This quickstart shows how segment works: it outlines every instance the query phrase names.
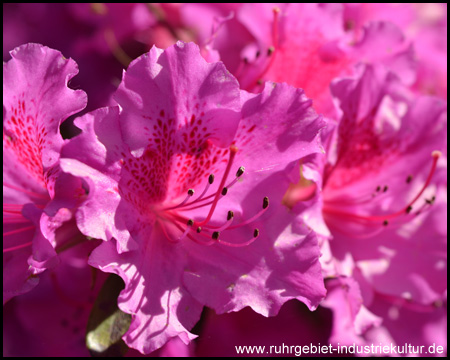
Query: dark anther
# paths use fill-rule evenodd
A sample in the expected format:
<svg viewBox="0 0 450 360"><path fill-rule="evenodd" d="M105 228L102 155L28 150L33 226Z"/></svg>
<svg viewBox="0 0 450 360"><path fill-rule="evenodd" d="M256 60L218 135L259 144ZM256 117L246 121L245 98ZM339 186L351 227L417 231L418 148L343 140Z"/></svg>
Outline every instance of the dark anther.
<svg viewBox="0 0 450 360"><path fill-rule="evenodd" d="M264 197L263 202L263 209L266 209L269 205L269 199L268 197Z"/></svg>
<svg viewBox="0 0 450 360"><path fill-rule="evenodd" d="M238 177L242 176L245 170L245 169L242 165L238 170L236 174L236 177Z"/></svg>
<svg viewBox="0 0 450 360"><path fill-rule="evenodd" d="M376 191L377 192L379 192L381 190L381 186L377 186Z"/></svg>
<svg viewBox="0 0 450 360"><path fill-rule="evenodd" d="M254 231L253 236L255 238L259 236L259 229L256 228Z"/></svg>
<svg viewBox="0 0 450 360"><path fill-rule="evenodd" d="M220 233L221 232L216 231L214 233L213 231L212 238L212 239L217 240L218 240Z"/></svg>
<svg viewBox="0 0 450 360"><path fill-rule="evenodd" d="M383 192L386 192L388 190L388 186L386 184L383 189Z"/></svg>
<svg viewBox="0 0 450 360"><path fill-rule="evenodd" d="M194 189L189 189L188 191L188 195L191 196L195 195L194 194Z"/></svg>
<svg viewBox="0 0 450 360"><path fill-rule="evenodd" d="M387 226L389 224L388 220L384 220L383 223L384 226Z"/></svg>
<svg viewBox="0 0 450 360"><path fill-rule="evenodd" d="M199 233L201 232L202 228L201 227L197 227L196 232Z"/></svg>
<svg viewBox="0 0 450 360"><path fill-rule="evenodd" d="M257 59L260 55L260 51L259 49L256 53L256 57Z"/></svg>
<svg viewBox="0 0 450 360"><path fill-rule="evenodd" d="M209 184L213 184L214 180L214 174L210 174L208 180Z"/></svg>
<svg viewBox="0 0 450 360"><path fill-rule="evenodd" d="M267 55L270 56L272 55L275 50L274 46L270 46L268 49Z"/></svg>
<svg viewBox="0 0 450 360"><path fill-rule="evenodd" d="M406 213L409 214L412 210L413 209L412 206L408 206L406 210Z"/></svg>
<svg viewBox="0 0 450 360"><path fill-rule="evenodd" d="M234 216L234 212L230 210L229 212L228 210L227 219L228 221L232 219Z"/></svg>
<svg viewBox="0 0 450 360"><path fill-rule="evenodd" d="M194 223L195 222L191 219L190 218L187 222L188 227L189 226L192 226Z"/></svg>
<svg viewBox="0 0 450 360"><path fill-rule="evenodd" d="M222 195L225 196L227 194L228 190L228 188L224 187L222 190Z"/></svg>
<svg viewBox="0 0 450 360"><path fill-rule="evenodd" d="M262 79L258 79L257 82L258 85L262 85L263 84L263 80Z"/></svg>
<svg viewBox="0 0 450 360"><path fill-rule="evenodd" d="M407 184L411 183L412 179L413 181L413 176L412 175L408 175L407 180L406 178L406 183L409 183Z"/></svg>
<svg viewBox="0 0 450 360"><path fill-rule="evenodd" d="M427 199L425 200L427 204L432 205L435 201L435 197L434 195L431 199Z"/></svg>
<svg viewBox="0 0 450 360"><path fill-rule="evenodd" d="M249 58L245 57L244 56L243 61L246 65L247 64L249 63L248 59Z"/></svg>

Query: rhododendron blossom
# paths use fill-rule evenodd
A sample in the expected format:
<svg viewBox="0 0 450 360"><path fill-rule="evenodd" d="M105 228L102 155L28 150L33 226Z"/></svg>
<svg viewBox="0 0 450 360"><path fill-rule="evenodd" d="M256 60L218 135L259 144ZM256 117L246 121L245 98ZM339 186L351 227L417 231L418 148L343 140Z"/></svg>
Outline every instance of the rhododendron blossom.
<svg viewBox="0 0 450 360"><path fill-rule="evenodd" d="M364 302L356 306L354 301L348 301L354 310L349 317L347 327L353 324L355 333L344 339L341 327L345 320L336 321L335 342L352 344L369 329L384 324L381 318L370 312L372 308L377 310L379 301L390 302L394 307L411 309L415 311L444 314L439 309L445 300L446 282L446 230L427 226L437 214L441 214L446 202L444 193L443 164L439 165L446 142L446 103L438 98L428 97L403 96L405 91L397 79L386 68L366 65L362 67L358 77L339 80L332 85L332 91L339 100L343 115L335 132L330 135L327 158L305 166L311 166L310 170L324 172L323 181L316 184L321 191L322 212L325 223L308 222L316 231L331 238L329 244L331 252L322 264L328 276L351 276L359 281L352 283L348 298L355 298L354 294L360 292ZM337 306L330 293L323 305L332 308ZM318 213L317 209L309 209L307 218ZM435 203L440 204L438 209L433 209ZM400 340L393 335L392 342ZM420 253L420 262L416 260ZM344 278L338 281L349 281Z"/></svg>
<svg viewBox="0 0 450 360"><path fill-rule="evenodd" d="M60 52L37 44L29 44L20 47L11 52L12 59L3 66L3 205L3 221L4 225L3 242L4 265L3 282L3 301L29 290L37 283L36 275L57 263L55 249L55 230L64 222L70 219L72 213L67 209L74 206L75 200L69 192L74 179L63 173L63 180L59 179L60 173L58 165L59 153L63 140L59 132L59 124L69 116L83 109L86 104L86 94L80 90L73 91L67 87L67 83L78 71L76 64L73 60L64 58ZM55 187L61 192L55 198Z"/></svg>
<svg viewBox="0 0 450 360"><path fill-rule="evenodd" d="M85 235L106 240L91 256L90 264L104 271L118 273L127 285L119 298L119 307L134 317L125 338L126 344L145 353L158 349L171 337L178 336L186 343L194 337L188 330L198 321L203 305L208 305L220 313L239 310L248 305L265 316L276 314L283 302L296 297L314 309L324 295L315 236L299 222L293 225L295 217L280 203L299 158L321 150L318 140L318 132L325 124L313 111L302 91L283 84L267 84L262 94L253 95L240 90L237 82L221 63L208 63L202 58L197 45L179 43L163 51L155 47L132 63L125 73L115 97L120 107L100 109L75 121L84 133L72 140L63 150L62 169L86 180L89 185L89 196L76 215L79 227ZM279 241L273 242L273 234L279 234Z"/></svg>
<svg viewBox="0 0 450 360"><path fill-rule="evenodd" d="M243 89L254 92L260 91L265 81L286 82L291 85L304 89L307 96L313 99L313 106L318 112L335 119L336 115L330 91L330 83L335 77L353 74L355 64L362 62L384 63L406 82L413 83L415 79L414 54L411 47L398 27L391 23L380 21L367 24L362 35L355 40L354 36L347 34L343 22L344 8L338 4L280 4L276 6L272 4L242 4L228 17L221 18L224 26L217 29L212 38L224 38L224 33L238 32L239 36L233 36L226 42L213 42L212 47L218 51L220 57L231 70L239 81ZM202 5L186 4L182 10L192 16L191 21L202 14L197 7L207 7L210 11L211 5ZM218 13L226 12L221 5L214 5ZM244 45L242 39L247 39ZM248 33L253 36L250 40ZM199 27L196 23L192 26Z"/></svg>
<svg viewBox="0 0 450 360"><path fill-rule="evenodd" d="M4 3L3 41L3 258L4 356L136 356L299 355L315 348L354 349L354 355L441 356L447 352L447 4L242 3L91 3L32 4Z"/></svg>

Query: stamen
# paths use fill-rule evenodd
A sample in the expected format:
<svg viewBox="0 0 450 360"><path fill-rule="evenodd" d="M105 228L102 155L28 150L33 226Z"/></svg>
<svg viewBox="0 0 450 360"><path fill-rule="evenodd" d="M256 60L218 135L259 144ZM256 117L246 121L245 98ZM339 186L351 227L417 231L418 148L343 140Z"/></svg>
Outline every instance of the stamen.
<svg viewBox="0 0 450 360"><path fill-rule="evenodd" d="M227 220L222 226L218 227L209 227L211 226L205 227L206 232L207 231L215 230L215 232L221 232L229 228L233 221L234 217L234 212L230 210L227 215Z"/></svg>
<svg viewBox="0 0 450 360"><path fill-rule="evenodd" d="M205 187L205 188L199 197L191 202L189 202L185 204L182 205L187 206L188 206L193 204L201 200L203 197L207 192L211 184L212 185L214 181L214 174L210 174L208 178L208 181Z"/></svg>
<svg viewBox="0 0 450 360"><path fill-rule="evenodd" d="M245 167L241 166L238 170L236 174L237 179L238 178L240 177L244 174L245 168Z"/></svg>
<svg viewBox="0 0 450 360"><path fill-rule="evenodd" d="M238 79L242 74L243 72L245 67L249 64L249 61L247 57L243 57L245 58L242 58L238 65L238 68L236 70L235 75Z"/></svg>
<svg viewBox="0 0 450 360"><path fill-rule="evenodd" d="M3 223L10 224L28 223L32 222L21 215L17 215L19 216L3 216Z"/></svg>
<svg viewBox="0 0 450 360"><path fill-rule="evenodd" d="M223 189L227 178L230 171L235 156L238 150L238 149L235 145L231 145L230 148L230 155L229 160L219 187L219 189ZM209 222L216 207L221 193L217 192L213 201L212 205L208 214L206 218L201 222L197 225L199 226L203 225Z"/></svg>
<svg viewBox="0 0 450 360"><path fill-rule="evenodd" d="M172 243L176 243L179 241L174 240L168 235L164 225L162 221L158 219L158 223L159 223L164 235L169 242Z"/></svg>
<svg viewBox="0 0 450 360"><path fill-rule="evenodd" d="M21 245L20 245L9 248L3 249L3 253L11 252L12 251L27 247L31 245L32 245L33 242L32 241Z"/></svg>
<svg viewBox="0 0 450 360"><path fill-rule="evenodd" d="M23 207L23 205L17 204L3 203L3 213L9 214L21 214Z"/></svg>
<svg viewBox="0 0 450 360"><path fill-rule="evenodd" d="M208 202L195 207L187 208L186 207L205 201L214 197L217 194L212 194L204 198L203 197L206 193L209 187L208 184L207 185L201 196L193 201L188 203L184 205L183 211L193 210L202 207L209 205L210 205L215 201ZM240 175L238 176L226 186L225 185L226 190L222 189L222 192L225 192L225 194L221 194L222 196L220 197L223 197L234 184L238 181L240 176L242 176L242 175L244 171L244 167L241 166L236 174L240 173ZM209 178L209 184L212 184L214 180L214 176L212 173ZM239 172L242 171L241 173Z"/></svg>
<svg viewBox="0 0 450 360"><path fill-rule="evenodd" d="M36 198L39 198L48 200L48 196L24 189L10 184L5 182L3 182L3 186L19 191L29 195Z"/></svg>
<svg viewBox="0 0 450 360"><path fill-rule="evenodd" d="M3 233L3 237L4 237L12 235L23 232L33 229L35 229L35 226L33 225L34 226L30 226L18 229Z"/></svg>
<svg viewBox="0 0 450 360"><path fill-rule="evenodd" d="M254 229L252 239L239 244L231 243L220 239L221 233L226 230L238 228L254 221L262 215L267 209L269 205L269 200L267 196L263 200L262 209L254 216L240 224L231 227L234 220L234 212L230 210L227 213L227 220L221 225L217 226L213 226L209 224L219 201L239 179L245 173L245 169L242 165L237 171L235 177L229 184L225 186L227 179L232 167L238 148L234 145L230 145L229 159L217 190L213 194L206 196L210 186L214 181L214 174L209 175L207 184L201 195L193 201L187 202L194 194L194 189L189 189L186 198L178 205L158 210L157 215L157 221L161 226L165 237L172 243L177 243L187 238L198 244L210 246L216 244L220 244L232 247L240 247L247 246L253 242L259 235L259 229ZM183 217L180 213L207 206L211 205L205 218L200 221L196 221L192 218ZM165 223L171 224L180 231L180 237L169 236L170 232L165 227ZM198 237L205 238L201 240ZM184 224L188 225L185 228ZM207 200L212 199L212 201Z"/></svg>
<svg viewBox="0 0 450 360"><path fill-rule="evenodd" d="M398 211L391 214L383 215L361 215L347 212L335 209L331 207L324 206L323 212L333 214L346 217L356 221L377 222L381 222L385 226L389 225L389 220L395 219L402 215L405 216L405 214L418 215L423 210L423 206L415 213L411 213L414 204L421 196L425 190L430 184L433 175L436 169L438 159L443 154L439 151L433 151L432 154L433 160L431 168L426 180L424 184L418 194L402 209ZM435 197L425 200L426 205L432 205L434 201ZM383 192L386 192L388 188L387 184L383 189ZM378 186L377 191L382 188Z"/></svg>
<svg viewBox="0 0 450 360"><path fill-rule="evenodd" d="M232 243L218 239L217 242L220 244L231 247L245 247L253 243L259 236L259 229L254 229L253 236L250 240L246 241L243 243Z"/></svg>
<svg viewBox="0 0 450 360"><path fill-rule="evenodd" d="M192 228L194 221L191 219L189 219L187 223L187 227L182 235L178 238L178 242L183 240L188 234Z"/></svg>
<svg viewBox="0 0 450 360"><path fill-rule="evenodd" d="M193 189L189 189L187 193L187 195L185 199L179 204L178 205L163 209L164 210L172 210L181 207L186 204L189 199L194 195L194 191Z"/></svg>
<svg viewBox="0 0 450 360"><path fill-rule="evenodd" d="M280 10L277 6L272 9L273 13L272 32L272 45L268 48L267 53L267 57L269 60L260 74L251 82L249 87L250 89L257 85L263 85L263 78L272 66L274 62L277 51L279 39L278 29L278 25Z"/></svg>
<svg viewBox="0 0 450 360"><path fill-rule="evenodd" d="M263 209L257 213L257 214L243 222L239 224L229 227L230 231L232 229L238 228L242 226L246 225L254 221L260 217L264 212L266 212L269 205L269 198L267 197L266 196L263 200Z"/></svg>

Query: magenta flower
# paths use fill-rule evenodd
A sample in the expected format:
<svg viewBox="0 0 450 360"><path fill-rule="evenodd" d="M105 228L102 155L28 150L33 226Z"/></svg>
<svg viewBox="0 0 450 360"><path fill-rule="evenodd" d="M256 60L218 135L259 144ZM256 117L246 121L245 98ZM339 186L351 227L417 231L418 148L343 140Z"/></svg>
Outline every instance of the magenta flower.
<svg viewBox="0 0 450 360"><path fill-rule="evenodd" d="M119 274L127 285L119 297L119 308L133 316L130 328L124 337L127 345L147 354L177 335L185 343L196 337L188 331L198 320L203 306L207 305L219 313L237 311L247 306L265 316L275 315L284 302L293 298L301 300L313 310L325 294L318 259L319 254L316 237L281 203L284 193L297 170L298 159L321 150L317 136L324 123L311 109L311 103L300 90L281 84L268 83L261 94L255 95L239 90L239 84L221 63L206 63L195 44L178 43L164 51L154 48L133 62L125 73L115 97L121 107L102 108L75 121L84 132L64 146L61 166L64 171L83 178L89 184L89 196L76 215L78 225L83 234L105 240L91 255L90 264L104 271Z"/></svg>
<svg viewBox="0 0 450 360"><path fill-rule="evenodd" d="M35 275L54 265L57 261L55 250L55 230L64 222L71 218L71 213L68 209L75 205L76 200L71 192L74 184L78 184L78 180L66 174L60 175L58 166L59 154L63 141L59 131L59 125L69 116L83 109L86 104L86 94L80 90L75 91L68 88L67 83L78 71L76 63L70 59L65 59L60 52L37 44L27 44L15 49L11 53L12 59L3 65L3 223L4 227L3 240L4 267L3 276L3 302L36 286L38 280ZM55 197L55 188L59 190L59 195Z"/></svg>
<svg viewBox="0 0 450 360"><path fill-rule="evenodd" d="M324 306L335 308L337 317L345 317L339 304L343 298L354 311L344 320L335 321L335 342L353 342L356 338L344 338L342 328L346 322L355 325L354 336L362 336L359 341L374 341L370 334L381 324L389 334L392 326L397 329L391 334L396 342L405 339L394 334L401 326L400 322L384 321L385 310L381 311L378 299L382 299L384 308L388 302L402 314L402 309L420 312L424 310L434 318L442 315L442 305L446 298L447 279L446 270L446 224L438 224L446 207L446 166L441 154L445 152L446 140L446 103L438 98L412 95L401 85L396 77L384 67L367 65L361 68L360 74L355 78L342 79L332 84L332 92L339 101L343 115L335 132L330 135L327 157L305 164L306 176L315 182L319 191L315 196L321 196L323 218L329 231L325 232L323 223L306 222L325 237L329 235L332 240L324 242L322 248L329 257L322 263L327 276L350 276L357 280L357 284L348 284L349 295L329 290ZM324 174L323 183L312 176L318 172ZM424 326L423 333L430 324L421 320L417 326ZM361 294L360 304L355 303L355 292ZM429 337L416 344L428 344ZM317 214L317 209L309 209L310 213ZM408 327L403 327L404 334L408 334ZM369 329L368 337L363 337Z"/></svg>
<svg viewBox="0 0 450 360"><path fill-rule="evenodd" d="M433 94L443 98L447 98L447 4L441 3L434 3L372 4L365 3L363 4L345 4L344 17L345 27L348 33L352 33L355 38L361 37L363 26L372 21L389 21L401 28L407 39L413 43L417 55L416 59L418 63L417 76L414 89L423 94Z"/></svg>
<svg viewBox="0 0 450 360"><path fill-rule="evenodd" d="M272 4L244 4L233 9L218 5L200 5L188 4L181 8L182 14L191 18L190 23L196 22L195 26L200 32L200 37L205 37L205 31L212 40L203 45L209 46L218 51L220 58L237 78L243 89L254 92L260 92L265 81L284 82L304 90L306 95L312 99L315 110L333 119L338 118L330 91L330 84L336 77L354 75L354 66L361 62L382 63L391 69L406 82L412 84L415 80L415 65L412 47L406 42L401 30L391 23L385 22L374 22L365 26L363 34L355 40L353 34L345 33L343 5L337 4L280 4L276 6ZM214 10L216 14L215 23L221 24L213 27L213 33L211 36L211 26L206 29L197 23L203 23L200 19ZM225 12L234 10L234 16L225 17Z"/></svg>
<svg viewBox="0 0 450 360"><path fill-rule="evenodd" d="M329 344L338 344L350 346L354 344L359 345L370 345L371 341L365 337L368 331L379 326L382 322L382 318L376 316L369 311L365 307L359 283L351 277L340 276L342 277L331 278L326 280L327 296L325 300L321 303L321 307L328 308L332 311L332 316L330 336L328 340Z"/></svg>

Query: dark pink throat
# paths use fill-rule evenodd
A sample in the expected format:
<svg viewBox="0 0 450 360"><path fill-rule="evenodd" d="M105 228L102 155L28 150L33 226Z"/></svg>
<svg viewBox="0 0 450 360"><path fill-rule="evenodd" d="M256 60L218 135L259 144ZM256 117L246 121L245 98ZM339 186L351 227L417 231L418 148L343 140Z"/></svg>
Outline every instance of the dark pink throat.
<svg viewBox="0 0 450 360"><path fill-rule="evenodd" d="M412 220L413 218L429 208L435 202L435 196L428 198L422 203L418 203L426 189L430 186L433 175L436 170L438 160L442 154L438 151L432 151L432 163L427 177L420 189L410 201L400 209L386 214L360 214L356 212L346 211L345 209L349 207L361 207L365 205L371 205L375 201L381 200L389 191L388 185L381 186L377 186L372 193L365 196L364 195L357 199L352 199L347 202L343 200L325 200L323 210L325 218L330 220L335 224L340 222L343 224L348 222L371 227L375 234L384 229L389 225L399 225L404 224ZM406 186L411 183L413 179L413 175L408 175L405 181ZM368 235L372 235L371 231ZM348 234L353 236L354 234Z"/></svg>
<svg viewBox="0 0 450 360"><path fill-rule="evenodd" d="M209 191L215 180L214 174L210 174L205 187L198 197L194 199L195 189L189 189L186 196L179 204L155 209L156 218L167 240L172 243L177 243L189 239L197 244L206 245L221 244L226 246L235 247L247 246L254 242L259 235L259 229L253 229L251 235L248 240L238 243L229 242L222 239L224 233L230 230L241 228L255 221L267 210L269 203L268 197L264 197L262 207L260 211L252 217L237 224L233 223L235 217L233 211L228 210L226 220L221 224L216 224L211 220L217 208L220 207L220 202L243 175L245 171L243 166L239 167L234 179L227 182L238 148L232 144L229 153L229 160L223 174L218 187L216 191L211 193ZM198 215L198 209L205 209L206 214L202 220L195 220L189 215L195 210Z"/></svg>

